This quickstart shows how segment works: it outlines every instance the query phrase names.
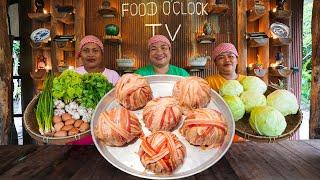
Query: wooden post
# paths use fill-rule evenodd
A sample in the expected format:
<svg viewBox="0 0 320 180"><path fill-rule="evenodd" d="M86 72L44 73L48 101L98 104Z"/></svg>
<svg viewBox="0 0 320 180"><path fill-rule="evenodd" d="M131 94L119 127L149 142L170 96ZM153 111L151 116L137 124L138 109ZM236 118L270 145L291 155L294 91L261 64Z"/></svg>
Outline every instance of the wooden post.
<svg viewBox="0 0 320 180"><path fill-rule="evenodd" d="M247 73L247 42L245 36L246 31L247 33L247 21L246 16L247 2L246 0L237 0L237 41L239 58L238 59L238 73L246 75Z"/></svg>
<svg viewBox="0 0 320 180"><path fill-rule="evenodd" d="M310 138L313 138L320 139L320 41L319 43L320 37L320 10L319 12L320 5L320 1L314 1L313 7L312 18L312 72L312 76L311 89L311 93L310 122Z"/></svg>
<svg viewBox="0 0 320 180"><path fill-rule="evenodd" d="M0 145L7 145L9 140L8 138L12 116L11 110L12 98L10 98L11 94L12 72L12 57L11 53L8 29L7 18L7 1L0 1L0 25L1 23L0 30L0 86Z"/></svg>
<svg viewBox="0 0 320 180"><path fill-rule="evenodd" d="M85 36L85 19L84 21L85 13L85 1L83 0L76 0L78 1L73 1L75 4L76 13L75 20L75 28L74 26L75 32L75 36L76 40L75 47L75 53L79 52L80 49L79 48L81 39ZM76 60L76 66L77 68L80 64L79 60L80 59Z"/></svg>

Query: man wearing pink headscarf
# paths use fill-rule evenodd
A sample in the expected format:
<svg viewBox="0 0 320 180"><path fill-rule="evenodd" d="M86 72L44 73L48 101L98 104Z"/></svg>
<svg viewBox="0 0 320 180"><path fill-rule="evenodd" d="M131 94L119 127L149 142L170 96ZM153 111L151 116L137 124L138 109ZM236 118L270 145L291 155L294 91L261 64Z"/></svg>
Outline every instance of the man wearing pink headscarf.
<svg viewBox="0 0 320 180"><path fill-rule="evenodd" d="M206 78L207 82L209 83L210 87L216 91L218 91L221 86L228 80L236 80L241 81L245 76L236 73L236 69L238 62L238 53L234 45L230 43L221 43L214 49L213 53L212 58L219 72L219 74L213 75Z"/></svg>
<svg viewBox="0 0 320 180"><path fill-rule="evenodd" d="M230 43L221 43L214 49L212 57L217 68L219 72L219 74L213 75L206 78L206 80L209 84L211 88L218 92L220 88L226 81L231 80L236 80L241 81L245 76L236 73L236 67L238 63L238 53L234 45ZM233 141L233 142L237 142L244 141L244 139L236 135L235 134Z"/></svg>
<svg viewBox="0 0 320 180"><path fill-rule="evenodd" d="M75 69L76 72L80 74L84 74L89 72L100 72L106 77L108 81L114 85L116 84L120 77L118 73L116 71L108 69L104 67L103 59L103 55L104 49L103 44L100 40L100 39L95 36L91 35L86 35L80 42L80 49L77 55L77 57L82 59L83 66L81 66Z"/></svg>
<svg viewBox="0 0 320 180"><path fill-rule="evenodd" d="M150 64L137 70L135 73L139 74L143 76L159 74L166 74L182 76L189 76L188 72L187 71L183 69L170 64L171 56L171 44L170 42L165 36L161 35L155 35L148 40L148 45Z"/></svg>

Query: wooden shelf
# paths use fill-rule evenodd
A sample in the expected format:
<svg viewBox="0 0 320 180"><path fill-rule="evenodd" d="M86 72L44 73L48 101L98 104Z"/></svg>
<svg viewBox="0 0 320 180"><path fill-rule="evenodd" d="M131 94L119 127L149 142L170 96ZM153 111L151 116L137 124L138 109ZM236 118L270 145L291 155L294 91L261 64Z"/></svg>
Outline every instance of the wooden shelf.
<svg viewBox="0 0 320 180"><path fill-rule="evenodd" d="M116 71L118 71L122 73L132 73L138 69L139 68L133 67L116 67Z"/></svg>
<svg viewBox="0 0 320 180"><path fill-rule="evenodd" d="M40 43L35 43L31 41L30 44L30 45L33 49L44 50L51 50L51 42L46 43L38 42Z"/></svg>
<svg viewBox="0 0 320 180"><path fill-rule="evenodd" d="M252 9L248 10L247 13L247 18L249 22L252 22L257 20L261 18L265 14L266 10L265 6L261 4L255 4Z"/></svg>
<svg viewBox="0 0 320 180"><path fill-rule="evenodd" d="M197 42L201 44L210 44L214 42L215 42L215 34L211 35L201 35L197 36Z"/></svg>
<svg viewBox="0 0 320 180"><path fill-rule="evenodd" d="M269 70L269 75L272 76L277 77L288 78L293 72L293 70L291 69L286 68L280 69L278 69L270 67Z"/></svg>
<svg viewBox="0 0 320 180"><path fill-rule="evenodd" d="M49 22L50 20L51 14L49 13L45 14L43 13L28 13L28 17L33 20L35 20L41 22Z"/></svg>
<svg viewBox="0 0 320 180"><path fill-rule="evenodd" d="M117 9L112 7L105 8L101 7L100 7L98 11L98 12L102 17L109 18L115 17L117 14Z"/></svg>
<svg viewBox="0 0 320 180"><path fill-rule="evenodd" d="M207 7L207 9L206 9L209 14L213 13L214 14L218 14L225 13L229 8L230 7L226 4L208 4Z"/></svg>
<svg viewBox="0 0 320 180"><path fill-rule="evenodd" d="M279 38L273 39L275 38L270 38L270 44L273 46L283 46L288 45L292 42L292 38Z"/></svg>
<svg viewBox="0 0 320 180"><path fill-rule="evenodd" d="M268 69L253 69L247 68L247 74L249 75L258 76L256 77L261 77L261 78L265 76L268 71Z"/></svg>
<svg viewBox="0 0 320 180"><path fill-rule="evenodd" d="M56 46L57 44L57 49L65 51L75 51L75 42L73 41L55 41Z"/></svg>
<svg viewBox="0 0 320 180"><path fill-rule="evenodd" d="M206 68L206 66L188 66L184 68L186 70L190 72L200 72L205 70Z"/></svg>
<svg viewBox="0 0 320 180"><path fill-rule="evenodd" d="M259 47L264 46L269 42L269 38L252 38L248 39L248 46L251 47Z"/></svg>
<svg viewBox="0 0 320 180"><path fill-rule="evenodd" d="M285 10L276 10L275 12L271 11L270 12L270 17L274 19L289 19L292 15L291 11Z"/></svg>
<svg viewBox="0 0 320 180"><path fill-rule="evenodd" d="M59 16L56 17L57 21L58 21L65 24L69 25L74 24L74 19L75 21L74 14L72 13L59 13Z"/></svg>
<svg viewBox="0 0 320 180"><path fill-rule="evenodd" d="M109 44L115 45L120 44L122 43L122 39L121 36L117 35L119 36L110 36L106 35L104 38L104 43Z"/></svg>

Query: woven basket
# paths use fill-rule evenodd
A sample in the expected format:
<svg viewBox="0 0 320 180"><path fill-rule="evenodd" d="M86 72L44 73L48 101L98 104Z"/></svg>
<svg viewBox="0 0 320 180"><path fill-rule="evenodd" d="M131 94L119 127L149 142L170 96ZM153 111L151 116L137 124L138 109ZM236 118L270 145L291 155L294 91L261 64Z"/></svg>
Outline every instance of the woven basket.
<svg viewBox="0 0 320 180"><path fill-rule="evenodd" d="M301 111L300 108L297 114L285 116L285 119L287 123L286 129L285 130L281 135L272 137L264 136L259 135L253 131L254 130L250 127L249 120L250 114L245 114L243 118L235 122L236 126L236 134L248 140L260 142L267 142L271 143L272 142L276 142L282 140L287 139L294 135L294 134L299 128L302 122L302 118L303 116ZM265 94L266 96L272 92L276 90L277 89L269 86L267 91Z"/></svg>
<svg viewBox="0 0 320 180"><path fill-rule="evenodd" d="M77 134L77 135L62 137L50 137L44 136L40 134L38 129L39 129L37 122L35 113L37 102L38 102L39 94L33 98L28 105L24 112L24 116L23 121L25 127L29 135L40 144L44 143L45 144L50 144L63 145L69 142L73 141L78 140L85 136L90 135L90 130L88 130L82 133Z"/></svg>

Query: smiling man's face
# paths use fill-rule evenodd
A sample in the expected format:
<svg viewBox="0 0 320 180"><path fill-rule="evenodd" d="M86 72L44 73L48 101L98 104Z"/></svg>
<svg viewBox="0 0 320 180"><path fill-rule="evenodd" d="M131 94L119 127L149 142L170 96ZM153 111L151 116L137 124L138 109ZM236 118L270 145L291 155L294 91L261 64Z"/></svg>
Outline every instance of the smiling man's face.
<svg viewBox="0 0 320 180"><path fill-rule="evenodd" d="M149 57L151 64L155 66L160 68L165 66L169 64L170 62L171 56L171 52L170 48L166 43L162 42L156 42L150 46L149 53Z"/></svg>

